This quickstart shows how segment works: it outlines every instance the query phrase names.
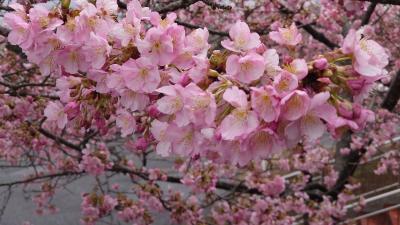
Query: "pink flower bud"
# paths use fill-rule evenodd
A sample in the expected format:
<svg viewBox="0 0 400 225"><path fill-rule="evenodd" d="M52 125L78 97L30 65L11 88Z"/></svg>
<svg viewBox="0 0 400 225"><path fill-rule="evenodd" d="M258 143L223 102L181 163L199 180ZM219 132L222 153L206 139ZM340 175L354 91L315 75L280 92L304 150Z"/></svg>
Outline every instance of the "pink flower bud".
<svg viewBox="0 0 400 225"><path fill-rule="evenodd" d="M68 120L72 120L74 118L79 115L80 111L79 104L75 102L70 102L65 106L64 111L67 114Z"/></svg>
<svg viewBox="0 0 400 225"><path fill-rule="evenodd" d="M315 60L313 65L314 67L315 68L321 70L323 70L327 68L328 66L328 62L326 58L320 58L316 60Z"/></svg>
<svg viewBox="0 0 400 225"><path fill-rule="evenodd" d="M135 142L134 145L136 149L141 151L146 150L146 147L147 149L149 143L148 142L144 137L142 137L138 138Z"/></svg>
<svg viewBox="0 0 400 225"><path fill-rule="evenodd" d="M187 86L191 81L191 80L187 73L186 73L181 77L180 84L183 86Z"/></svg>
<svg viewBox="0 0 400 225"><path fill-rule="evenodd" d="M338 114L343 117L348 119L352 119L353 117L353 110L351 104L347 103L346 103L342 102L344 103L339 103L338 108Z"/></svg>
<svg viewBox="0 0 400 225"><path fill-rule="evenodd" d="M147 109L149 116L153 118L157 118L160 114L159 110L158 110L156 105L152 104L154 105L150 105Z"/></svg>
<svg viewBox="0 0 400 225"><path fill-rule="evenodd" d="M262 42L257 49L256 47L256 52L259 54L263 54L267 49L267 48Z"/></svg>
<svg viewBox="0 0 400 225"><path fill-rule="evenodd" d="M293 58L291 56L287 55L286 54L283 58L283 64L290 64L293 60Z"/></svg>

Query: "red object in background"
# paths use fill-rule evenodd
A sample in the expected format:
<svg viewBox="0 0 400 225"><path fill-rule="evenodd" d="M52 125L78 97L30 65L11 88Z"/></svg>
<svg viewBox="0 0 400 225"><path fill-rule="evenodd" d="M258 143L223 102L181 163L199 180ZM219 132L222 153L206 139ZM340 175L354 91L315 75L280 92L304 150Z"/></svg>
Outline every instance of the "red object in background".
<svg viewBox="0 0 400 225"><path fill-rule="evenodd" d="M359 225L400 225L400 209L393 209L387 212L372 216L367 218L361 219Z"/></svg>

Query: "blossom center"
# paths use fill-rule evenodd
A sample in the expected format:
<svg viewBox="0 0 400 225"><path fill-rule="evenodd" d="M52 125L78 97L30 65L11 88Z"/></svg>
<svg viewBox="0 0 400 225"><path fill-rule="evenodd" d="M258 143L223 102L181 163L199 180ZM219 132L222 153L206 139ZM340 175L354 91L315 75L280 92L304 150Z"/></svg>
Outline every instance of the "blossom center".
<svg viewBox="0 0 400 225"><path fill-rule="evenodd" d="M296 95L294 96L289 100L288 105L290 108L295 109L301 107L302 102L301 101L300 97Z"/></svg>
<svg viewBox="0 0 400 225"><path fill-rule="evenodd" d="M282 33L283 40L284 39L287 41L291 41L293 38L293 33L289 30L283 30Z"/></svg>
<svg viewBox="0 0 400 225"><path fill-rule="evenodd" d="M41 27L42 28L46 28L50 23L49 19L46 17L40 17L39 19L39 23Z"/></svg>
<svg viewBox="0 0 400 225"><path fill-rule="evenodd" d="M233 111L233 114L237 120L242 121L243 121L247 118L248 112L246 109L237 109Z"/></svg>
<svg viewBox="0 0 400 225"><path fill-rule="evenodd" d="M140 68L139 75L143 78L144 78L148 76L149 75L149 71L147 69L143 68L141 70Z"/></svg>

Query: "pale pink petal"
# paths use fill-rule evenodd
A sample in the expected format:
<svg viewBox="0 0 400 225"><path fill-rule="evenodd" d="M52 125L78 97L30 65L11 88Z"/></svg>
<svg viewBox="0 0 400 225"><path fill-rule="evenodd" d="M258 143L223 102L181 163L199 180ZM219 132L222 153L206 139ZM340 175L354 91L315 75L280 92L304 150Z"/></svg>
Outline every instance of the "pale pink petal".
<svg viewBox="0 0 400 225"><path fill-rule="evenodd" d="M328 92L320 92L313 96L311 100L310 110L314 110L313 109L318 107L326 103L330 97L330 93Z"/></svg>
<svg viewBox="0 0 400 225"><path fill-rule="evenodd" d="M171 115L179 111L183 108L183 101L179 97L169 96L165 96L163 97L157 101L157 109L161 112L165 114Z"/></svg>
<svg viewBox="0 0 400 225"><path fill-rule="evenodd" d="M237 86L233 86L225 91L223 95L223 99L232 105L232 106L237 107L246 108L248 103L246 93L242 90L240 90Z"/></svg>
<svg viewBox="0 0 400 225"><path fill-rule="evenodd" d="M281 101L281 115L284 119L292 121L298 119L306 114L310 106L310 99L308 95L303 91L296 90L290 94L284 97Z"/></svg>
<svg viewBox="0 0 400 225"><path fill-rule="evenodd" d="M301 133L307 138L312 141L315 140L323 135L326 129L326 127L321 120L317 117L311 114L308 114L301 119Z"/></svg>

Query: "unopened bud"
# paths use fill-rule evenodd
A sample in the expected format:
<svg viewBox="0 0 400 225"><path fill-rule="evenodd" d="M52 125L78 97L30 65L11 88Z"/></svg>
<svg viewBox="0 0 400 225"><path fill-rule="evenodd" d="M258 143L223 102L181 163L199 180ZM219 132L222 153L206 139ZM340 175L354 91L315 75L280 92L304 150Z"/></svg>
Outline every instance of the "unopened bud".
<svg viewBox="0 0 400 225"><path fill-rule="evenodd" d="M315 68L319 70L323 70L327 68L328 66L328 62L326 58L320 58L315 60L313 65L314 67Z"/></svg>
<svg viewBox="0 0 400 225"><path fill-rule="evenodd" d="M323 76L325 77L329 77L333 76L333 72L330 70L326 70L323 72Z"/></svg>
<svg viewBox="0 0 400 225"><path fill-rule="evenodd" d="M211 69L207 72L209 73L207 74L209 77L216 78L220 75L219 74L217 71Z"/></svg>
<svg viewBox="0 0 400 225"><path fill-rule="evenodd" d="M69 9L70 4L71 2L71 0L62 0L61 3L63 9Z"/></svg>

